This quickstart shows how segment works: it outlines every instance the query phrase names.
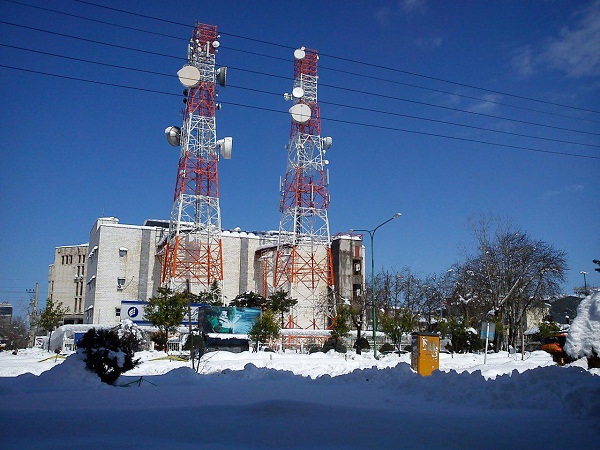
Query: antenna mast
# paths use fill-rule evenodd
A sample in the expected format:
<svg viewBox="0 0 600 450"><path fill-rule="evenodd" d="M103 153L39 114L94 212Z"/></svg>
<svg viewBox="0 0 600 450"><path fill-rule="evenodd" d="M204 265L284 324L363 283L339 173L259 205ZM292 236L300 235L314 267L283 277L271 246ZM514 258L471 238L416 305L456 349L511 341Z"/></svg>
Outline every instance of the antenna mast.
<svg viewBox="0 0 600 450"><path fill-rule="evenodd" d="M190 287L193 292L204 291L216 284L222 293L223 269L218 178L219 147L224 158L229 159L231 155L232 137L216 141L216 124L215 111L221 107L215 101L216 95L215 82L224 87L226 83L226 66L215 71L215 57L219 44L216 26L197 23L188 46L188 63L178 72L179 80L185 87L183 100L185 105L182 128L168 127L165 131L168 142L172 145L181 147L168 234L159 246L159 253L163 258L161 284L176 291L185 290L186 279L190 279Z"/></svg>
<svg viewBox="0 0 600 450"><path fill-rule="evenodd" d="M303 47L294 51L294 80L292 94L285 94L284 98L295 103L290 109L292 118L286 174L281 187L280 209L281 215L277 248L273 273L273 288L286 290L299 302L290 315L288 327L318 328L328 326L327 318L330 314L330 297L333 286L333 277L330 233L327 211L330 200L328 188L329 176L325 166L329 163L324 157L332 142L330 137L321 138L321 122L317 96L317 76L318 52Z"/></svg>

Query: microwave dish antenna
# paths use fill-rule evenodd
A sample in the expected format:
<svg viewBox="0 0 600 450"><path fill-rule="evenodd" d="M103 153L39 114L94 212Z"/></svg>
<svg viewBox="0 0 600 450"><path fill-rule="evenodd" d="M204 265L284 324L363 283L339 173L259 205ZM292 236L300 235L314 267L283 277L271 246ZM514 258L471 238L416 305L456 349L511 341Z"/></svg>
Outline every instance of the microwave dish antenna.
<svg viewBox="0 0 600 450"><path fill-rule="evenodd" d="M174 126L170 126L165 129L165 135L167 140L169 144L175 147L180 146L181 142L181 129L178 127Z"/></svg>
<svg viewBox="0 0 600 450"><path fill-rule="evenodd" d="M295 99L300 99L304 96L304 92L303 88L299 87L295 87L292 91L292 97Z"/></svg>
<svg viewBox="0 0 600 450"><path fill-rule="evenodd" d="M294 121L301 124L305 124L307 122L311 119L311 110L309 106L303 103L297 103L289 109L289 111Z"/></svg>
<svg viewBox="0 0 600 450"><path fill-rule="evenodd" d="M190 65L184 65L177 73L180 83L186 87L191 88L197 86L200 80L200 72L196 66Z"/></svg>

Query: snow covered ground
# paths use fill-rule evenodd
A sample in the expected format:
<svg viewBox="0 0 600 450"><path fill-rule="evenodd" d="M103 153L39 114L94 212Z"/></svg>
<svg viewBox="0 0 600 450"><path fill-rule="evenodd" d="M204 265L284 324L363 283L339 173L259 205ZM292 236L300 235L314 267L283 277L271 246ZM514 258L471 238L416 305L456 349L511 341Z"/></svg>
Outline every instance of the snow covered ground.
<svg viewBox="0 0 600 450"><path fill-rule="evenodd" d="M578 362L568 367L556 367L545 352L534 352L524 361L504 353L489 355L485 367L482 355L441 355L440 370L428 378L411 372L408 355L387 356L376 362L371 355L247 353L237 354L222 352L207 354L199 376L186 363L166 360L163 352L145 352L138 354L144 362L117 382L121 385L132 383L127 387L114 387L101 383L95 374L86 371L78 354L56 359L50 354L37 348L18 353L0 353L0 443L1 449L58 448L144 448L148 449L195 448L228 449L261 448L534 448L598 448L600 436L600 372L584 370Z"/></svg>

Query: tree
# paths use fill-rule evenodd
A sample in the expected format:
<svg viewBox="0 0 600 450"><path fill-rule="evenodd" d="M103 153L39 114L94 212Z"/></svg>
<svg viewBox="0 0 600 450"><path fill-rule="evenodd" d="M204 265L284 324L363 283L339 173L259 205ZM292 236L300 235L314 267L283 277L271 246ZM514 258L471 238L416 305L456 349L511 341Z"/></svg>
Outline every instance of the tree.
<svg viewBox="0 0 600 450"><path fill-rule="evenodd" d="M139 349L140 341L134 332L125 331L120 334L115 330L99 329L92 328L82 337L77 346L82 349L87 368L97 374L103 382L112 385L123 372L133 369L141 362L133 359L135 351Z"/></svg>
<svg viewBox="0 0 600 450"><path fill-rule="evenodd" d="M55 303L51 298L48 298L46 302L46 307L41 311L38 322L39 327L49 332L48 347L48 351L50 351L50 344L52 333L59 325L63 318L69 311L68 307L63 306L62 302Z"/></svg>
<svg viewBox="0 0 600 450"><path fill-rule="evenodd" d="M223 306L221 291L219 287L218 282L215 280L210 286L210 288L196 295L189 293L191 303L197 303L208 304L212 306Z"/></svg>
<svg viewBox="0 0 600 450"><path fill-rule="evenodd" d="M478 223L470 222L477 244L476 253L468 256L465 264L454 266L455 287L450 304L463 310L462 317L456 317L466 326L477 328L483 319L490 315L500 314L508 327L508 343L516 347L519 333L522 337L527 311L560 293L567 268L565 254L544 241L534 239L522 230L516 230L508 223L486 217L482 217Z"/></svg>
<svg viewBox="0 0 600 450"><path fill-rule="evenodd" d="M346 305L339 305L333 321L330 333L331 337L324 347L324 352L331 348L338 352L345 352L346 350L342 343L342 338L346 337L349 333L351 328L350 324L351 312L350 307Z"/></svg>
<svg viewBox="0 0 600 450"><path fill-rule="evenodd" d="M409 309L401 308L386 314L382 314L380 324L382 330L392 341L398 351L402 350L401 345L402 335L410 333L417 327L418 315Z"/></svg>
<svg viewBox="0 0 600 450"><path fill-rule="evenodd" d="M158 295L157 297L150 298L144 308L145 318L151 323L159 328L159 335L156 341L160 348L167 348L168 334L175 331L185 316L188 306L188 300L185 292L175 292L168 288L159 287L157 291Z"/></svg>
<svg viewBox="0 0 600 450"><path fill-rule="evenodd" d="M248 334L250 340L255 342L254 351L258 350L259 343L267 343L269 340L273 340L279 338L280 331L274 315L271 311L265 311L254 324Z"/></svg>
<svg viewBox="0 0 600 450"><path fill-rule="evenodd" d="M12 321L6 320L0 320L0 334L7 342L8 349L16 350L27 346L29 339L27 326L25 320L21 317L15 317Z"/></svg>
<svg viewBox="0 0 600 450"><path fill-rule="evenodd" d="M280 314L281 322L281 328L284 328L284 314L289 312L293 306L294 306L298 303L297 299L294 299L289 296L288 292L281 290L279 290L269 296L266 303L267 309L271 310L275 314Z"/></svg>
<svg viewBox="0 0 600 450"><path fill-rule="evenodd" d="M251 291L250 291L237 295L230 303L229 306L242 307L246 307L259 308L264 311L267 306L267 300L262 296Z"/></svg>

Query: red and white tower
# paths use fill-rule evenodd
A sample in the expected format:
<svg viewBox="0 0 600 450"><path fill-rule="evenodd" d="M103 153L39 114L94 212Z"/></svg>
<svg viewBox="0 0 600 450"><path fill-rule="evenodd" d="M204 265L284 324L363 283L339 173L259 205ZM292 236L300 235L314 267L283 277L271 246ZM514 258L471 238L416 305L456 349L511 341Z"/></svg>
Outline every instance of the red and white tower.
<svg viewBox="0 0 600 450"><path fill-rule="evenodd" d="M288 154L286 174L281 186L280 210L282 214L279 229L279 235L273 271L273 288L286 290L299 302L292 312L288 326L321 328L327 326L333 279L330 232L327 211L330 201L328 186L329 174L325 167L328 163L325 157L326 150L331 147L332 139L328 137L321 138L321 122L317 96L318 66L318 52L301 47L294 52L294 81L292 94L286 94L285 98L295 103L290 109L292 117L290 139L287 146Z"/></svg>
<svg viewBox="0 0 600 450"><path fill-rule="evenodd" d="M232 139L227 138L217 141L215 113L219 106L216 102L216 83L224 87L226 82L226 67L215 70L215 56L219 45L216 26L197 23L188 46L188 63L178 72L179 80L185 87L183 121L182 128L170 127L165 130L170 145L181 146L168 235L159 248L162 258L162 285L178 291L185 289L186 279L190 280L190 291L197 293L208 289L216 284L222 293L223 268L218 178L219 147L224 158L230 158Z"/></svg>

